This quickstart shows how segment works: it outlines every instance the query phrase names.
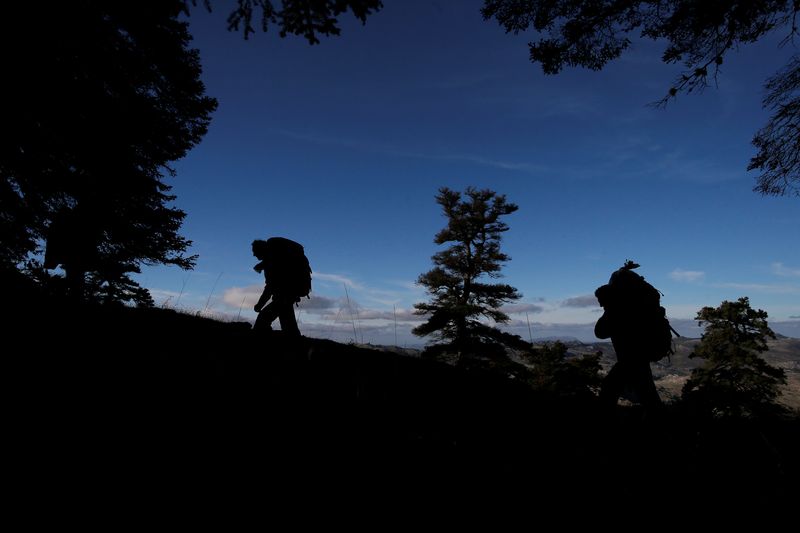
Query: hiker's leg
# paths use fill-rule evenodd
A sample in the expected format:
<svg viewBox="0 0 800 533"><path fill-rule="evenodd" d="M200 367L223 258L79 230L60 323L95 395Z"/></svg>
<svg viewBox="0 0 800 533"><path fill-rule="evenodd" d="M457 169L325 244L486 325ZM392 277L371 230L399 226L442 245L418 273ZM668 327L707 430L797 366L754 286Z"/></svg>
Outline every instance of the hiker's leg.
<svg viewBox="0 0 800 533"><path fill-rule="evenodd" d="M293 304L290 302L282 302L280 306L279 317L281 329L286 335L299 336L300 332L295 317Z"/></svg>
<svg viewBox="0 0 800 533"><path fill-rule="evenodd" d="M263 308L259 313L255 322L253 329L261 331L272 331L271 323L279 316L274 301Z"/></svg>
<svg viewBox="0 0 800 533"><path fill-rule="evenodd" d="M602 381L600 389L599 398L601 406L612 408L616 405L619 398L623 390L625 381L624 380L625 368L623 364L617 362Z"/></svg>
<svg viewBox="0 0 800 533"><path fill-rule="evenodd" d="M641 406L644 418L653 418L657 417L663 405L655 385L649 362L638 360L630 363L629 382L635 397L635 402Z"/></svg>
<svg viewBox="0 0 800 533"><path fill-rule="evenodd" d="M271 322L273 321L267 319L267 314L263 309L257 316L256 320L254 324L253 329L257 331L272 331Z"/></svg>
<svg viewBox="0 0 800 533"><path fill-rule="evenodd" d="M648 362L643 362L641 367L637 367L635 383L641 404L647 409L659 409L662 405L662 401L659 395L653 379L652 371Z"/></svg>

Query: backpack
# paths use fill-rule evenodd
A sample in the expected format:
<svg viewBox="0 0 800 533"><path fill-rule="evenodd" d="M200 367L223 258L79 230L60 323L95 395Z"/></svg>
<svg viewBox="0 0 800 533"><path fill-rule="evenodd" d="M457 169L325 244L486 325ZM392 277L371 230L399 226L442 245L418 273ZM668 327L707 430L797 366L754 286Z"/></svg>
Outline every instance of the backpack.
<svg viewBox="0 0 800 533"><path fill-rule="evenodd" d="M675 353L675 348L672 336L673 332L679 336L671 326L666 316L666 311L663 306L659 306L658 311L652 320L652 328L650 332L653 341L652 348L647 351L647 358L649 362L656 362L666 357L669 361L671 356Z"/></svg>
<svg viewBox="0 0 800 533"><path fill-rule="evenodd" d="M310 298L311 286L311 270L309 262L305 255L303 246L296 242L282 237L272 237L267 240L265 246L267 257L267 278L280 287L281 292L294 298L297 303L303 297Z"/></svg>
<svg viewBox="0 0 800 533"><path fill-rule="evenodd" d="M601 306L613 312L624 324L628 326L641 346L642 355L646 356L649 362L656 362L675 353L672 333L679 337L668 321L665 308L660 304L661 293L641 276L632 271L640 265L628 260L624 266L612 274L609 283L598 288L595 294Z"/></svg>

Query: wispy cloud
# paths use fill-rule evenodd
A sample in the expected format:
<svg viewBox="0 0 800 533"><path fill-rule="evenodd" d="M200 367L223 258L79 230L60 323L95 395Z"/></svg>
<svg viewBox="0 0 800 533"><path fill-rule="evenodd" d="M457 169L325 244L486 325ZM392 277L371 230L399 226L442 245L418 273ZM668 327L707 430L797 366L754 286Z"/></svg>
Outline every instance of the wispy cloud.
<svg viewBox="0 0 800 533"><path fill-rule="evenodd" d="M250 310L258 300L263 292L264 286L259 284L242 287L231 287L225 290L222 297L222 303L229 308ZM302 298L298 305L298 309L310 313L315 313L324 312L333 309L337 309L342 305L344 298L340 300L319 295L312 293L310 298Z"/></svg>
<svg viewBox="0 0 800 533"><path fill-rule="evenodd" d="M386 283L392 286L398 287L400 289L394 294L401 295L406 298L410 298L415 301L419 301L427 298L426 294L427 292L425 287L415 281L407 281L391 280Z"/></svg>
<svg viewBox="0 0 800 533"><path fill-rule="evenodd" d="M800 294L800 286L787 285L767 284L739 283L722 283L713 285L716 288L735 289L743 291L748 291L773 294Z"/></svg>
<svg viewBox="0 0 800 533"><path fill-rule="evenodd" d="M348 277L338 274L333 274L317 272L312 273L312 280L325 281L341 285L360 290L364 290L364 286Z"/></svg>
<svg viewBox="0 0 800 533"><path fill-rule="evenodd" d="M539 174L552 172L552 167L528 162L512 161L490 158L477 154L451 153L442 153L426 152L400 149L390 145L368 141L335 137L328 137L306 134L285 130L271 130L276 134L296 140L318 144L343 147L355 150L406 158L421 159L441 161L460 161L493 168Z"/></svg>
<svg viewBox="0 0 800 533"><path fill-rule="evenodd" d="M668 276L673 280L679 282L691 283L700 281L705 278L705 272L699 271L691 271L679 269L674 269Z"/></svg>
<svg viewBox="0 0 800 533"><path fill-rule="evenodd" d="M381 310L358 308L358 319L364 321L379 320L392 321L397 320L398 322L409 323L418 323L426 320L425 316L416 315L412 309Z"/></svg>
<svg viewBox="0 0 800 533"><path fill-rule="evenodd" d="M551 339L555 338L568 339L577 339L583 342L593 342L597 340L594 334L594 323L574 324L565 323L559 324L540 322L532 322L529 324L524 320L518 320L507 323L501 326L501 329L520 336L527 340L531 336L535 342L538 339Z"/></svg>
<svg viewBox="0 0 800 533"><path fill-rule="evenodd" d="M517 170L537 174L550 172L551 168L545 165L536 164L524 162L516 162L493 159L475 155L461 154L415 154L414 157L436 160L449 161L461 161L474 163L479 165L508 170Z"/></svg>
<svg viewBox="0 0 800 533"><path fill-rule="evenodd" d="M341 299L336 299L313 294L308 298L303 298L298 305L298 309L311 313L339 308L343 303Z"/></svg>
<svg viewBox="0 0 800 533"><path fill-rule="evenodd" d="M787 267L783 263L779 262L772 263L772 270L774 274L783 277L800 277L800 268Z"/></svg>
<svg viewBox="0 0 800 533"><path fill-rule="evenodd" d="M569 298L563 301L561 304L564 307L578 308L597 307L600 305L594 295L583 295L580 296Z"/></svg>
<svg viewBox="0 0 800 533"><path fill-rule="evenodd" d="M411 299L418 299L423 297L424 291L421 286L417 285L412 282L392 280L382 281L382 288L366 284L342 274L324 273L318 273L312 274L312 283L316 289L318 281L322 287L340 294L343 300L347 297L342 288L343 284L347 288L351 299L358 298L365 302L367 306L372 306L390 308L394 305L398 305Z"/></svg>
<svg viewBox="0 0 800 533"><path fill-rule="evenodd" d="M598 161L597 170L607 174L613 174L617 179L638 180L645 178L676 180L705 184L719 183L742 178L741 168L729 166L710 156L690 156L685 150L678 148L666 148L644 136L628 136L623 138L609 137L604 143L599 145L600 153L607 152L614 155Z"/></svg>
<svg viewBox="0 0 800 533"><path fill-rule="evenodd" d="M544 307L538 305L527 303L521 303L517 304L511 304L502 306L501 311L509 315L513 314L532 313L540 313L544 311Z"/></svg>

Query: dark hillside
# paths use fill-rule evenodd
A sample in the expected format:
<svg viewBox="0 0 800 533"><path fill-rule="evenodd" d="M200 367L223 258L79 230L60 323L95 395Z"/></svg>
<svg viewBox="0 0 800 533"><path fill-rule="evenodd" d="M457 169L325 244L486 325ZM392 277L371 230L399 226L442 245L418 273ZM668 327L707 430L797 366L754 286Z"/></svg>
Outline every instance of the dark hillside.
<svg viewBox="0 0 800 533"><path fill-rule="evenodd" d="M256 502L278 509L301 502L376 505L401 513L453 501L462 509L499 503L521 512L544 511L570 504L603 508L623 500L644 505L670 500L688 488L728 510L745 503L774 511L786 508L795 497L800 438L796 419L761 424L698 425L674 408L659 420L643 421L635 407L621 409L615 418L600 417L593 403L538 395L523 384L491 371L468 370L395 354L312 339L291 342L276 334L271 337L256 336L245 323L222 323L165 310L116 307L71 307L63 303L25 302L14 308L25 311L4 319L15 349L5 350L11 396L14 452L19 459L22 493L48 495L74 510L77 499L102 507L122 507L146 501L177 505L178 500Z"/></svg>

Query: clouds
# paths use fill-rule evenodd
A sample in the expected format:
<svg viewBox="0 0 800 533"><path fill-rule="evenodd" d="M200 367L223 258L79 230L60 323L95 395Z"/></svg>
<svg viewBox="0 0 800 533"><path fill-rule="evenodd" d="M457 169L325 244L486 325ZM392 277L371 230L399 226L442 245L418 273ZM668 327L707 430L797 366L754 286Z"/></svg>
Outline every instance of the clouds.
<svg viewBox="0 0 800 533"><path fill-rule="evenodd" d="M368 288L344 276L333 274L322 274L325 279L339 283L343 283L355 289L355 293L333 297L314 292L311 293L310 298L302 298L297 306L297 311L303 313L306 317L306 321L321 321L338 320L338 316L347 321L351 317L360 321L385 321L409 323L417 323L425 319L414 314L414 310L409 307L398 306L390 302L381 302L378 307L366 306L360 302L360 296L372 300L370 294L377 291ZM236 309L243 307L250 310L263 292L263 285L250 285L243 287L232 287L225 290L222 299L222 303L229 308ZM380 309L381 306L385 307L392 306L388 309ZM365 294L356 295L361 291Z"/></svg>
<svg viewBox="0 0 800 533"><path fill-rule="evenodd" d="M793 293L797 292L798 288L792 285L755 282L719 282L709 285L715 288L746 290L760 292L775 293L786 292ZM702 271L686 270L678 268L669 273L669 278L676 282L685 283L694 283L706 281L706 272ZM775 262L770 265L770 270L772 275L784 278L800 278L800 268L790 267L785 265L781 262Z"/></svg>
<svg viewBox="0 0 800 533"><path fill-rule="evenodd" d="M563 308L582 309L599 307L599 304L594 295L588 294L568 298L564 300L549 302L542 298L536 298L537 304L529 303L520 303L505 305L500 309L508 315L528 313L537 313L539 314L551 312Z"/></svg>
<svg viewBox="0 0 800 533"><path fill-rule="evenodd" d="M775 275L783 277L800 277L800 268L796 268L786 267L783 263L779 262L772 263L772 271Z"/></svg>
<svg viewBox="0 0 800 533"><path fill-rule="evenodd" d="M311 294L310 298L303 298L298 305L299 309L311 313L322 311L326 311L340 308L342 303L339 299L335 299L324 296L313 294Z"/></svg>
<svg viewBox="0 0 800 533"><path fill-rule="evenodd" d="M262 284L239 287L232 287L225 290L222 297L222 303L230 308L237 309L241 307L249 309L253 307L260 297L264 288ZM310 313L315 313L326 312L339 309L343 305L344 299L336 299L312 293L310 298L302 298L298 305L298 309Z"/></svg>
<svg viewBox="0 0 800 533"><path fill-rule="evenodd" d="M787 278L800 278L800 268L789 267L780 262L773 262L768 269L772 277L743 281L724 281L710 280L706 283L706 272L694 270L685 270L678 268L669 273L669 278L678 283L701 284L707 288L739 291L749 293L756 293L770 295L783 295L800 294L800 287ZM785 278L779 282L774 282L776 277ZM762 273L766 269L766 265L761 265ZM724 297L730 296L720 295Z"/></svg>
<svg viewBox="0 0 800 533"><path fill-rule="evenodd" d="M222 301L224 304L232 308L251 307L257 302L264 289L264 284L257 284L244 287L232 287L225 290L223 294Z"/></svg>
<svg viewBox="0 0 800 533"><path fill-rule="evenodd" d="M712 285L717 288L730 289L735 289L741 291L760 293L784 295L787 294L800 294L800 287L791 285L779 284L744 283L721 283Z"/></svg>
<svg viewBox="0 0 800 533"><path fill-rule="evenodd" d="M312 274L312 281L320 281L327 282L331 284L343 285L354 289L363 290L364 286L348 277L342 275L316 272Z"/></svg>
<svg viewBox="0 0 800 533"><path fill-rule="evenodd" d="M359 320L394 321L405 323L420 323L426 320L426 317L414 314L414 309L399 309L386 311L373 309L359 309L357 317Z"/></svg>
<svg viewBox="0 0 800 533"><path fill-rule="evenodd" d="M419 300L419 295L408 290L418 286L390 281L384 283L389 286L402 286L403 290L394 291L370 286L340 274L314 273L319 287L309 299L303 298L296 310L301 330L305 335L347 342L351 341L412 346L420 346L432 339L415 337L410 330L426 320L427 316L417 315L411 303ZM547 300L543 298L532 298L502 306L502 311L514 317L509 323L499 326L504 330L513 332L527 338L529 334L529 321L535 338L559 336L578 338L591 341L594 320L593 315L598 303L592 294L572 296L564 300ZM222 294L222 303L233 314L239 313L253 319L252 306L261 294L264 285L253 285L229 288ZM525 314L539 317L535 324ZM349 297L344 294L342 284L348 287Z"/></svg>
<svg viewBox="0 0 800 533"><path fill-rule="evenodd" d="M513 314L532 313L540 313L544 311L544 307L535 304L525 303L520 303L518 304L512 304L506 305L501 308L501 311L509 315Z"/></svg>
<svg viewBox="0 0 800 533"><path fill-rule="evenodd" d="M563 301L561 305L564 307L573 308L582 308L599 307L599 303L594 295L584 295L580 296L569 298Z"/></svg>
<svg viewBox="0 0 800 533"><path fill-rule="evenodd" d="M407 149L390 144L360 139L349 139L341 136L333 137L328 137L295 132L294 131L274 129L270 131L274 134L302 142L340 147L352 150L397 157L437 161L447 161L471 163L476 165L504 170L520 171L535 174L553 173L553 168L530 161L513 161L489 157L476 153L462 153L430 152Z"/></svg>
<svg viewBox="0 0 800 533"><path fill-rule="evenodd" d="M755 281L713 283L711 287L719 289L731 289L742 292L769 295L782 296L800 294L800 287L793 278L800 278L800 268L787 266L780 262L773 262L770 266L770 272L773 276L768 279L762 279ZM784 278L780 280L774 278Z"/></svg>
<svg viewBox="0 0 800 533"><path fill-rule="evenodd" d="M363 342L377 344L398 344L402 346L421 346L426 341L411 335L411 329L426 319L416 315L410 305L398 305L394 303L366 305L362 304L362 299L373 302L373 293L384 293L389 292L368 287L341 274L315 274L315 278L322 278L326 283L321 283L321 289L326 286L343 294L335 296L312 292L309 298L302 298L295 309L301 331L304 335L317 338L327 338L341 342ZM239 287L231 287L224 291L221 302L229 315L241 319L253 320L255 316L252 308L263 291L262 283ZM342 283L350 289L349 298L343 293ZM215 315L223 316L226 311L214 311Z"/></svg>
<svg viewBox="0 0 800 533"><path fill-rule="evenodd" d="M565 340L575 339L587 343L598 342L598 340L594 335L594 323L576 323L572 324L566 323L531 322L528 330L528 324L525 320L512 321L500 327L500 329L519 336L527 341L530 337L535 341L538 339L552 339L557 338Z"/></svg>
<svg viewBox="0 0 800 533"><path fill-rule="evenodd" d="M679 268L672 271L669 275L670 279L678 282L685 283L692 283L702 281L705 279L705 272L699 271L692 271L680 269Z"/></svg>
<svg viewBox="0 0 800 533"><path fill-rule="evenodd" d="M525 302L516 303L503 306L501 310L512 317L511 321L502 327L504 329L524 326L525 332L515 332L527 338L527 322L533 318L524 315L536 315L536 319L539 324L544 324L569 326L575 324L581 324L581 331L585 330L584 325L590 323L592 327L597 318L597 314L601 309L595 297L589 294L572 296L562 300L549 300L542 298L532 298ZM578 335L566 335L576 337Z"/></svg>
<svg viewBox="0 0 800 533"><path fill-rule="evenodd" d="M367 282L357 276L342 273L314 272L314 289L310 299L303 298L295 309L302 334L312 337L332 339L339 342L354 342L407 346L421 346L434 339L416 337L410 331L429 317L415 314L413 303L429 300L422 287L410 281L391 279ZM743 279L744 283L730 283L713 279L713 272L676 268L667 276L678 284L686 284L686 289L698 303L665 302L671 320L682 336L697 337L703 332L692 318L703 305L711 305L740 293L758 292L767 295L783 295L788 301L779 311L769 310L772 316L785 322L775 322L775 332L797 336L797 320L786 320L798 316L798 308L792 294L800 294L800 271L789 264L764 262L757 266L762 279ZM577 292L559 297L526 297L523 301L510 303L500 309L511 317L509 323L497 325L501 329L527 338L575 338L585 342L596 342L592 331L601 310L594 294ZM209 300L208 294L181 292L183 304L210 314L252 321L255 317L253 306L263 291L263 283L228 288ZM163 300L175 302L179 296L174 291L153 292Z"/></svg>
<svg viewBox="0 0 800 533"><path fill-rule="evenodd" d="M300 328L304 335L335 340L342 342L363 342L377 344L412 346L421 346L426 341L413 335L411 329L426 319L414 314L414 309L398 308L388 310L365 308L352 298L348 304L347 299L335 299L320 297L320 303L310 308L303 308L302 318L299 322Z"/></svg>

